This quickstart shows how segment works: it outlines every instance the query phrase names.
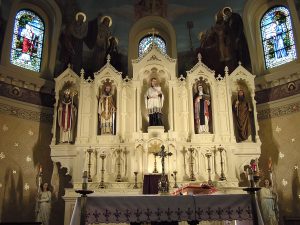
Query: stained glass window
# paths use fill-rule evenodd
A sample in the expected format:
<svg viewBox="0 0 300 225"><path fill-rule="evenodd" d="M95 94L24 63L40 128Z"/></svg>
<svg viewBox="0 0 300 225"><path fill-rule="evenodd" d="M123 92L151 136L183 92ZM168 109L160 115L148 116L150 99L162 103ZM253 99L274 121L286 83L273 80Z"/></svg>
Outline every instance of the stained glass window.
<svg viewBox="0 0 300 225"><path fill-rule="evenodd" d="M42 53L44 33L44 23L38 15L31 11L27 10L20 10L15 17L14 30L12 41L12 45L11 49L10 58L11 63L17 66L34 71L39 72L41 65Z"/></svg>
<svg viewBox="0 0 300 225"><path fill-rule="evenodd" d="M150 36L144 36L146 37L142 38L139 44L139 50L138 48L139 54L139 56L144 55L142 54L146 51L153 41L153 36L149 35ZM159 48L163 53L166 53L166 44L164 40L159 36L154 36L154 42Z"/></svg>
<svg viewBox="0 0 300 225"><path fill-rule="evenodd" d="M292 27L291 19L289 11L286 7L282 6L277 6L267 11L261 20L261 31L265 61L265 65L267 69L279 66L292 61L297 58L294 37Z"/></svg>

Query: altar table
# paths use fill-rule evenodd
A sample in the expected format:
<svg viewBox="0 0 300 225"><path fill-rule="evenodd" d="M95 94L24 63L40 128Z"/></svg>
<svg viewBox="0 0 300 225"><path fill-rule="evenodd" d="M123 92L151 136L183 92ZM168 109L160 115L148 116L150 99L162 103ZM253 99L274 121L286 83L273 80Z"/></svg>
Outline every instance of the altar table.
<svg viewBox="0 0 300 225"><path fill-rule="evenodd" d="M246 194L234 194L228 195L214 194L212 195L180 196L139 195L141 196L91 196L87 198L86 213L86 224L109 223L124 223L157 222L161 222L165 221L169 222L176 221L203 221L226 220L245 220L252 221L251 196ZM71 225L80 225L80 198L78 198L74 209L71 221Z"/></svg>

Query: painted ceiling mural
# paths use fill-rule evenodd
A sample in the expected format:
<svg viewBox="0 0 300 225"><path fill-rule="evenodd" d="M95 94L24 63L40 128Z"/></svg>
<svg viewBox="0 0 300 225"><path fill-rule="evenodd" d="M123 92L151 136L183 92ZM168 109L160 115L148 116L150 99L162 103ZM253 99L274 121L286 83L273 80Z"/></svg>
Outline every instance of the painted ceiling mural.
<svg viewBox="0 0 300 225"><path fill-rule="evenodd" d="M193 28L191 28L191 36L194 49L199 46L198 33L209 29L214 23L216 13L225 6L230 6L233 10L235 12L242 14L243 8L246 0L214 0L212 5L204 1L194 0L183 1L181 0L167 0L167 6L166 17L174 27L177 35L177 45L178 51L185 51L190 49L189 34L187 24L188 20L193 22ZM128 34L131 27L136 20L135 17L135 11L134 6L137 1L131 0L112 0L108 1L90 0L81 1L77 0L74 0L74 6L86 13L89 21L95 18L100 14L112 16L113 24L111 29L114 36L116 36L120 39L119 46L121 52L126 52L128 45Z"/></svg>

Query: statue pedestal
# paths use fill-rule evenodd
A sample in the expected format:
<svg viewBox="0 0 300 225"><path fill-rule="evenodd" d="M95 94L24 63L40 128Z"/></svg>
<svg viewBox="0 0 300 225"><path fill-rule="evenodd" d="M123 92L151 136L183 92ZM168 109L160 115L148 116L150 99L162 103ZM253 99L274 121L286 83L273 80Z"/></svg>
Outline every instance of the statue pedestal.
<svg viewBox="0 0 300 225"><path fill-rule="evenodd" d="M159 137L163 137L162 136L164 133L164 126L149 126L148 129L148 134L149 138Z"/></svg>

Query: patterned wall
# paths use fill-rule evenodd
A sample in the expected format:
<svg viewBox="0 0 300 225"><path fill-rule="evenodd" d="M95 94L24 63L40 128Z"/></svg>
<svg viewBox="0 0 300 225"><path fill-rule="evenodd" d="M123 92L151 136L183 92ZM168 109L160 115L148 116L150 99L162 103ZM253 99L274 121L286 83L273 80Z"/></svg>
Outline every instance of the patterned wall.
<svg viewBox="0 0 300 225"><path fill-rule="evenodd" d="M43 167L43 181L51 183L51 179L56 178L56 189L52 201L53 208L52 212L55 219L51 224L63 224L64 207L64 203L61 197L64 193L64 187L70 187L70 177L66 175L67 171L63 168L55 167L57 168L55 176L52 175L53 171L53 164L50 157L50 150L49 146L52 138L51 131L51 121L52 115L45 111L38 112L29 110L25 107L23 108L9 104L0 103L0 195L0 222L30 221L34 221L35 217L35 198L37 191L36 179L39 165Z"/></svg>
<svg viewBox="0 0 300 225"><path fill-rule="evenodd" d="M281 216L297 216L300 211L300 177L299 173L300 161L300 151L299 147L300 139L300 132L299 128L300 120L300 96L298 100L299 102L267 110L264 110L264 115L259 121L260 130L259 135L262 142L262 154L260 158L260 166L263 172L262 177L268 177L268 163L270 156L272 160L273 164L274 191L278 194L280 212Z"/></svg>

